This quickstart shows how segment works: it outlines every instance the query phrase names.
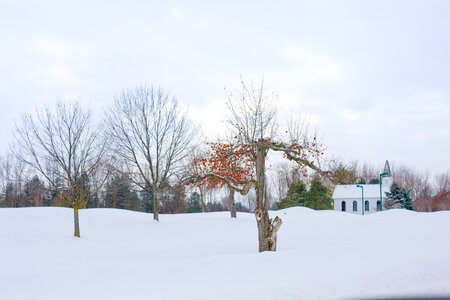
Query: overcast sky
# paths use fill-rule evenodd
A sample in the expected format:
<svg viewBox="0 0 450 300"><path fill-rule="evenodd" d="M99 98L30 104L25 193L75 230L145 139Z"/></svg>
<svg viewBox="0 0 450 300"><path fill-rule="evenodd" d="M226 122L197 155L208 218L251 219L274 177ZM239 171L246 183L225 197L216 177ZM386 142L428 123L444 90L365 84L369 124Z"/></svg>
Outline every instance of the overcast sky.
<svg viewBox="0 0 450 300"><path fill-rule="evenodd" d="M267 88L279 94L280 120L288 113L307 114L311 123L323 136L328 155L340 156L347 160L356 159L382 166L386 159L437 174L450 168L450 1L183 1L151 1L137 0L115 1L14 1L0 0L0 154L7 151L15 121L25 112L31 112L35 106L55 103L57 99L65 100L76 99L91 107L98 118L122 89L144 83L162 86L176 96L180 102L189 107L192 117L202 124L205 134L212 139L222 131L223 107L225 96L224 87L233 90L239 87L240 77L257 80L264 78Z"/></svg>

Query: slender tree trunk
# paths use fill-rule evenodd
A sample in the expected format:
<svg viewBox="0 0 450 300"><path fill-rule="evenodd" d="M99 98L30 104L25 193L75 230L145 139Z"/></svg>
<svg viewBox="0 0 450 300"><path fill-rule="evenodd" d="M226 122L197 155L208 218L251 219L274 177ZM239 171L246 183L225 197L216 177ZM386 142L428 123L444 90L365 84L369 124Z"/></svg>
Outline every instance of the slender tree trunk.
<svg viewBox="0 0 450 300"><path fill-rule="evenodd" d="M158 194L156 190L154 188L153 190L153 218L155 221L159 221L158 206Z"/></svg>
<svg viewBox="0 0 450 300"><path fill-rule="evenodd" d="M76 205L73 207L74 215L74 236L80 238L80 234L79 219L79 210L77 206Z"/></svg>
<svg viewBox="0 0 450 300"><path fill-rule="evenodd" d="M268 207L269 207L267 194L266 191L265 164L267 149L266 151L265 140L259 140L257 144L256 155L256 178L257 182L255 187L256 193L256 209L255 213L258 230L259 252L270 251L276 251L277 241L277 232L282 223L281 219L277 217L273 220L269 218Z"/></svg>
<svg viewBox="0 0 450 300"><path fill-rule="evenodd" d="M236 218L237 215L236 210L235 201L234 197L235 191L233 189L229 189L229 202L231 218Z"/></svg>
<svg viewBox="0 0 450 300"><path fill-rule="evenodd" d="M203 214L206 210L206 207L204 199L204 193L203 188L200 187L199 191L200 193L200 201L201 211Z"/></svg>

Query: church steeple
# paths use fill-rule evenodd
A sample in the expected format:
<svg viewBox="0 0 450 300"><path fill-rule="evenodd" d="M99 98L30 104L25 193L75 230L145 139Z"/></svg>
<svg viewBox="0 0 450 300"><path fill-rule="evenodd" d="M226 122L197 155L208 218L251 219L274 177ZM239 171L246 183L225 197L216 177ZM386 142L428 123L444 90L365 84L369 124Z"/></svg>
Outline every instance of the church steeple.
<svg viewBox="0 0 450 300"><path fill-rule="evenodd" d="M389 178L390 177L392 176L389 163L388 160L386 160L383 172L384 173L388 174Z"/></svg>

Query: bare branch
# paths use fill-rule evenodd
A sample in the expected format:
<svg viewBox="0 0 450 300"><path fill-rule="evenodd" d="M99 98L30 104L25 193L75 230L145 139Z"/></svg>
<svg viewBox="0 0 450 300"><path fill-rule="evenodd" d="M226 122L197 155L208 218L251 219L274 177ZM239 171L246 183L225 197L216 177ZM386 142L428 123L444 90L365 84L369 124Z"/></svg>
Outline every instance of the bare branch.
<svg viewBox="0 0 450 300"><path fill-rule="evenodd" d="M108 132L110 149L126 166L134 183L145 190L151 190L155 192L177 175L182 171L193 146L197 140L199 131L198 127L189 120L186 112L181 111L176 100L162 89L144 86L140 86L134 89L126 90L115 100L114 106L106 113L106 122L108 126ZM157 205L157 200L155 196L154 201L154 218L158 220Z"/></svg>

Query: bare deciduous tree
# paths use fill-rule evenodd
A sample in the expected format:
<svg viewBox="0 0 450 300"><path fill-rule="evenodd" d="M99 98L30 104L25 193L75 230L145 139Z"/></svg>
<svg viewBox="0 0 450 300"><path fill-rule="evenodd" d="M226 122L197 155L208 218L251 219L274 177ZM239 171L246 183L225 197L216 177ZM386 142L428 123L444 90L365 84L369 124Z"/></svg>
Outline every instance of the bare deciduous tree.
<svg viewBox="0 0 450 300"><path fill-rule="evenodd" d="M276 202L281 201L286 195L289 188L293 182L305 181L305 177L303 177L302 170L296 165L283 161L275 166L275 171L273 175L271 187L272 185L275 190L275 194Z"/></svg>
<svg viewBox="0 0 450 300"><path fill-rule="evenodd" d="M3 205L8 206L7 204L8 204L6 200L7 192L7 188L10 183L11 183L12 171L13 166L12 165L12 159L11 155L7 155L4 157L0 157L0 183L1 193L0 199ZM11 187L8 188L11 189Z"/></svg>
<svg viewBox="0 0 450 300"><path fill-rule="evenodd" d="M56 179L63 180L66 196L74 208L74 236L80 237L80 232L78 210L85 207L86 196L80 183L83 173L88 176L97 170L102 160L105 144L99 130L92 127L90 110L84 110L78 102L67 104L59 101L54 108L46 107L41 110L36 109L35 115L29 114L23 115L20 123L16 124L14 142L11 147L15 156L21 161L36 169L56 190L60 184ZM54 166L48 169L49 162Z"/></svg>
<svg viewBox="0 0 450 300"><path fill-rule="evenodd" d="M208 151L204 149L197 148L191 153L189 158L190 160L188 167L185 171L186 172L183 173L188 174L192 173L197 174L201 172L200 167L202 166L196 162L200 161L200 160L208 155ZM194 188L199 191L198 192L200 197L200 203L201 211L204 212L206 211L206 205L205 200L206 194L209 190L213 189L207 185L203 184L196 184Z"/></svg>
<svg viewBox="0 0 450 300"><path fill-rule="evenodd" d="M442 173L435 176L436 186L435 191L436 189L436 193L446 192L450 192L450 175L449 171L444 172L446 173Z"/></svg>
<svg viewBox="0 0 450 300"><path fill-rule="evenodd" d="M330 176L333 184L353 184L357 182L358 178L358 167L356 161L352 161L348 163L343 162L343 160L339 158L334 157L327 162L327 167L330 172Z"/></svg>
<svg viewBox="0 0 450 300"><path fill-rule="evenodd" d="M379 175L379 171L380 169L370 165L366 162L364 162L358 169L358 179L362 181L363 182L368 183L372 181L377 179Z"/></svg>
<svg viewBox="0 0 450 300"><path fill-rule="evenodd" d="M153 195L153 220L159 220L158 211L158 204L161 190L167 185L170 179L181 172L186 161L198 136L198 127L189 120L186 113L181 111L176 100L162 89L144 86L140 86L134 89L126 90L115 100L114 106L106 113L111 149L124 164L136 185Z"/></svg>
<svg viewBox="0 0 450 300"><path fill-rule="evenodd" d="M0 183L2 194L0 199L6 207L16 207L23 206L22 199L22 192L23 182L25 181L26 167L24 163L14 158L9 152L4 158L0 157Z"/></svg>

